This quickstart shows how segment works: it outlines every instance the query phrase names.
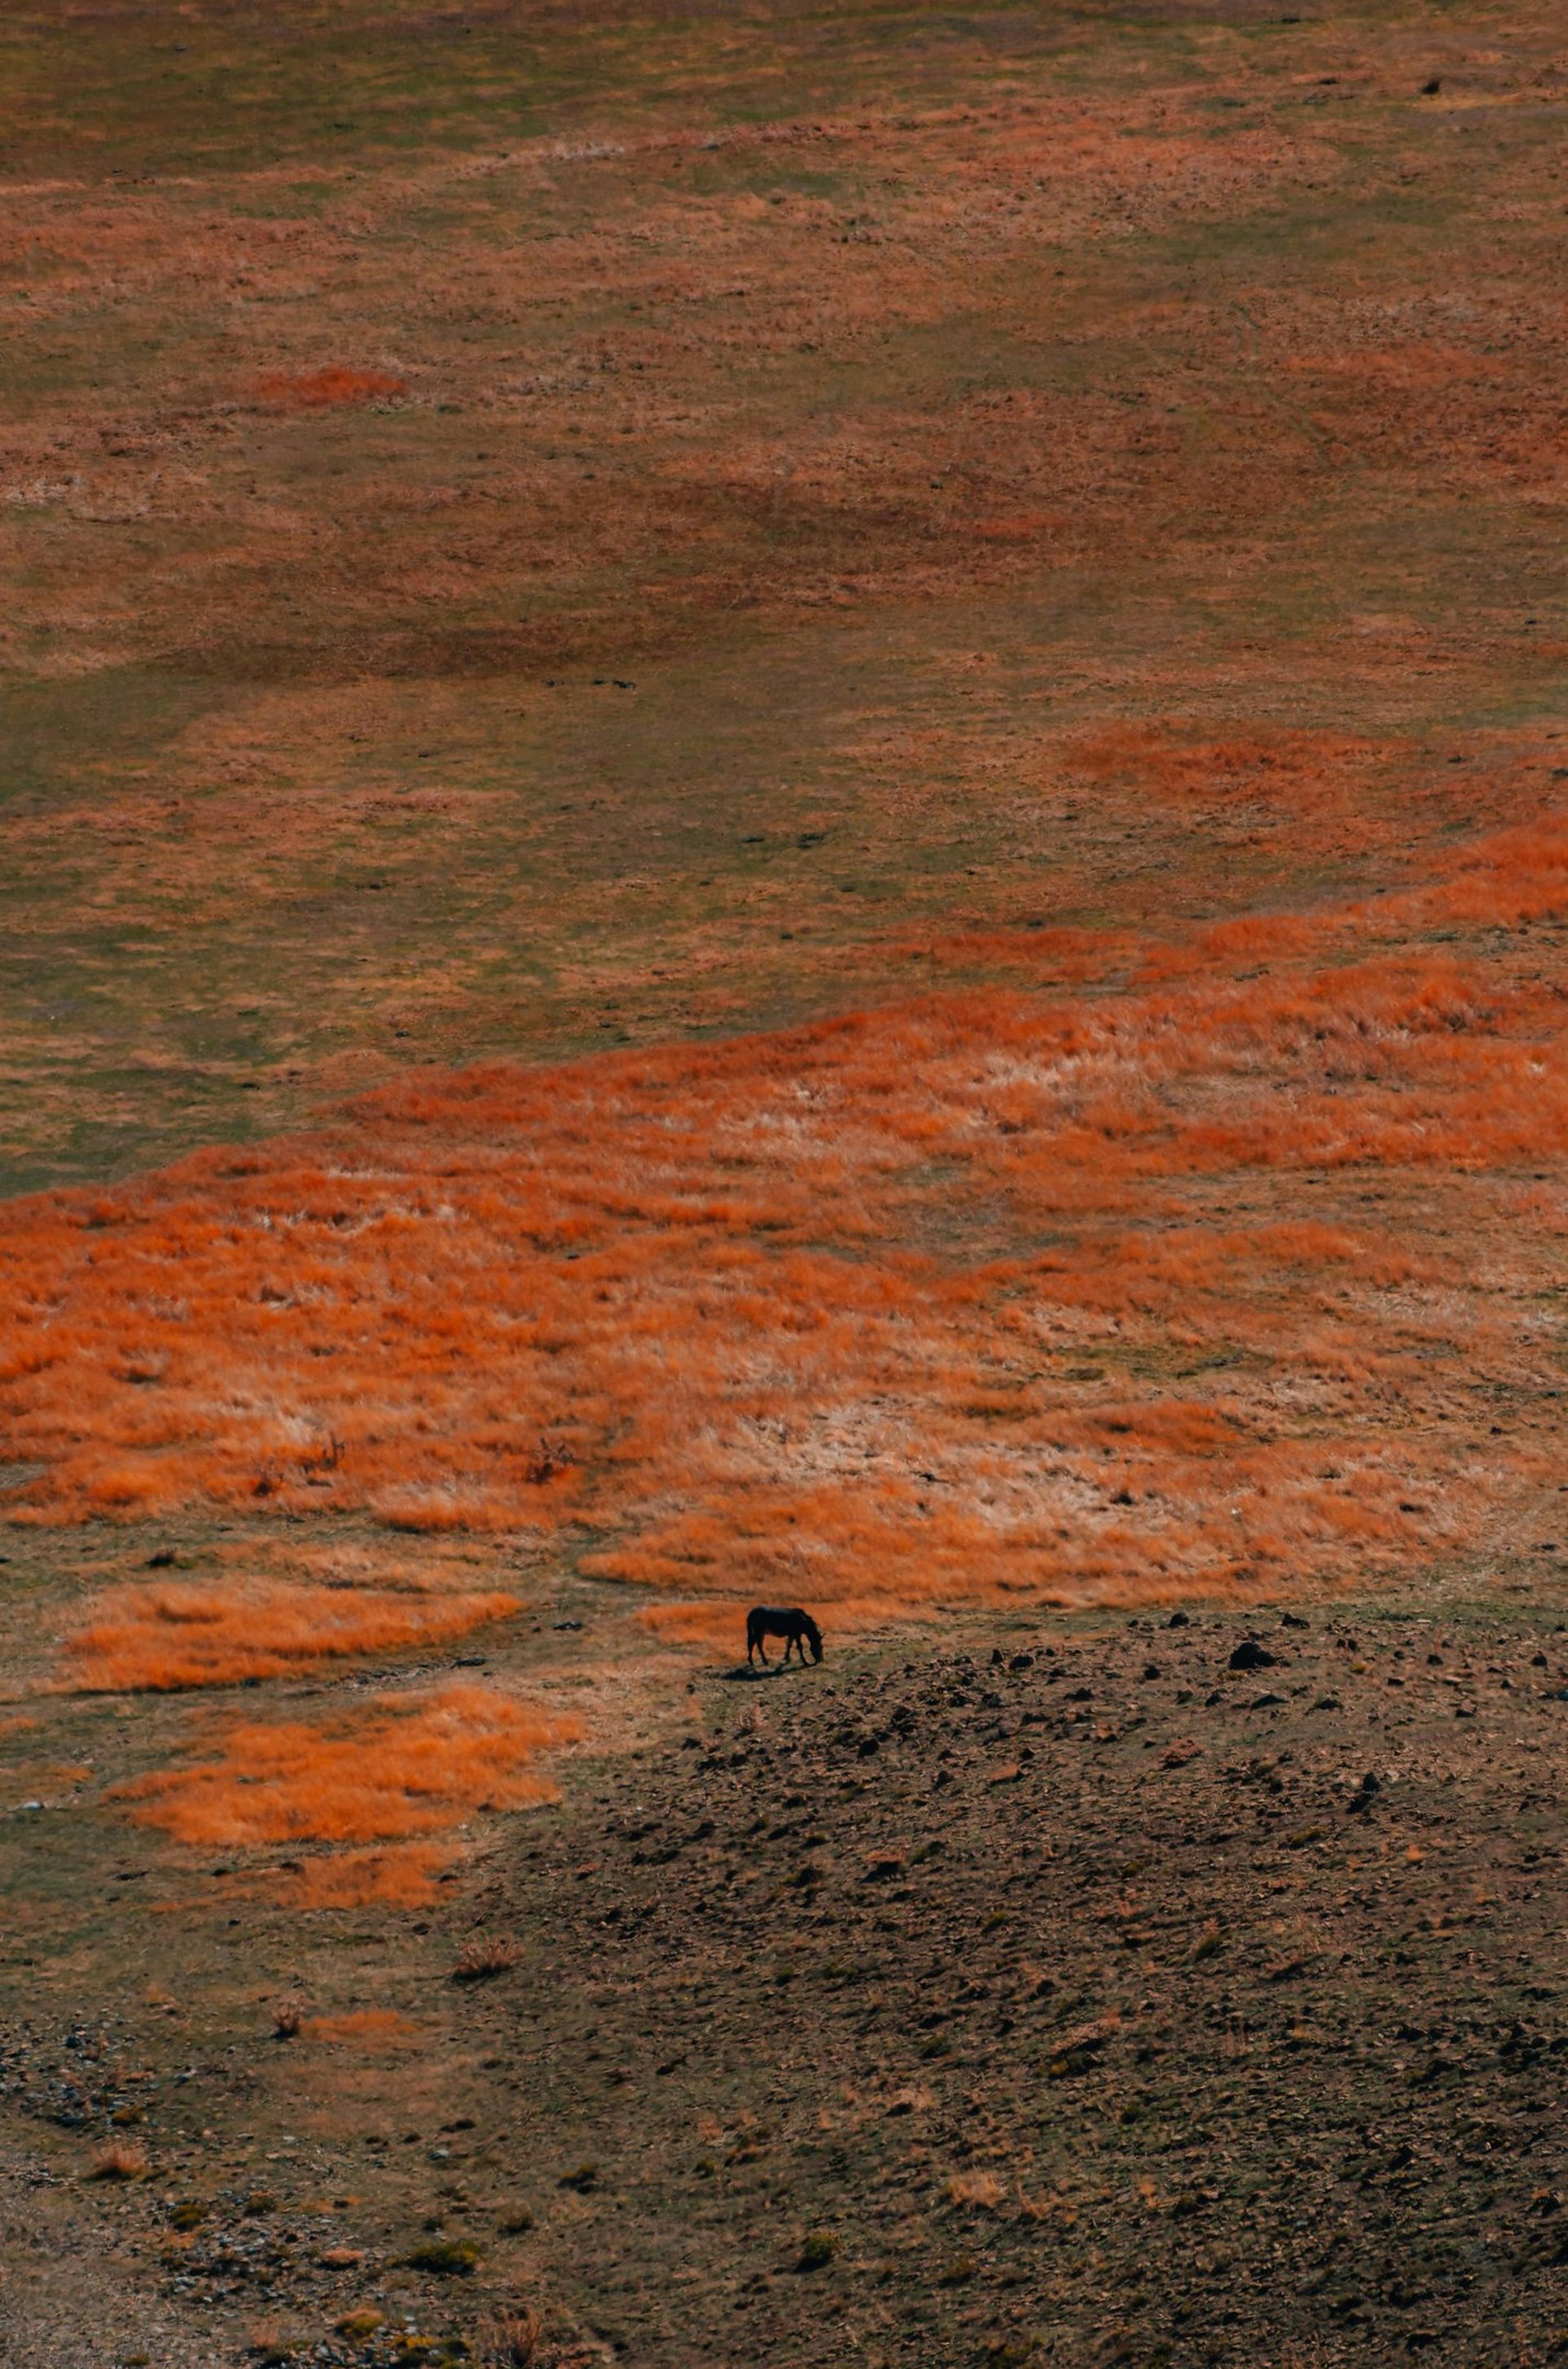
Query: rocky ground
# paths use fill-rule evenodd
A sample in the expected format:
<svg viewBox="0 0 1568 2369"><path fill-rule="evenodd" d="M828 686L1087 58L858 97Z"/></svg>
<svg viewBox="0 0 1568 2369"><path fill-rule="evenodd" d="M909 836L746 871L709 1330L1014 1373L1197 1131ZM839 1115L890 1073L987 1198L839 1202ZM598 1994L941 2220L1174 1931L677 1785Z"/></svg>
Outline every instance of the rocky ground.
<svg viewBox="0 0 1568 2369"><path fill-rule="evenodd" d="M418 1921L379 2011L424 2037L375 2061L346 2026L251 2031L210 2060L184 2061L199 1999L136 2008L95 2029L15 2024L3 2056L12 2271L6 2366L258 2358L408 2363L452 2359L825 2363L1539 2363L1568 2351L1562 2065L1559 1759L1568 1701L1568 1637L1549 1619L1439 1619L1356 1613L1133 1620L1092 1631L1023 1620L945 1652L897 1643L764 1679L711 1675L694 1685L686 1731L579 1775L567 1802L522 1826L445 1916ZM107 2281L103 2340L57 2333L63 2245L73 2278ZM82 2180L117 2139L145 2154L145 2177Z"/></svg>

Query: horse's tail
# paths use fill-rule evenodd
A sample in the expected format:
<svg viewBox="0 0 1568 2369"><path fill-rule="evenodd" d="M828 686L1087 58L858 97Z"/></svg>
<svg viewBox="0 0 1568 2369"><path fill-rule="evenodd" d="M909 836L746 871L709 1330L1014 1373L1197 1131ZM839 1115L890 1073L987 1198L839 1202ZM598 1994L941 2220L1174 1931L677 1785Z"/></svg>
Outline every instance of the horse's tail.
<svg viewBox="0 0 1568 2369"><path fill-rule="evenodd" d="M822 1637L818 1626L809 1615L802 1615L802 1627L810 1644L814 1662L819 1663L823 1655Z"/></svg>

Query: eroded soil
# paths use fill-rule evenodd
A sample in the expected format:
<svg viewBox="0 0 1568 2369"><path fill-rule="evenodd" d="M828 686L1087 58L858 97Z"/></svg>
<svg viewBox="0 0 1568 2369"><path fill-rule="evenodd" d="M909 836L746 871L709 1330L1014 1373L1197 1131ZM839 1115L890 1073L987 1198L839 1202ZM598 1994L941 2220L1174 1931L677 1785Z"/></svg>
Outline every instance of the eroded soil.
<svg viewBox="0 0 1568 2369"><path fill-rule="evenodd" d="M157 2009L129 1987L155 1919L130 1876L119 1886L128 1986L95 2020L32 2008L4 2057L14 2227L52 2248L65 2192L88 2258L116 2249L115 2340L86 2354L48 2335L56 2267L24 2246L13 2256L11 2357L21 2362L226 2357L246 2333L328 2362L435 2362L479 2350L509 2295L543 2306L542 2352L650 2363L1190 2363L1549 2360L1568 2338L1563 2282L1559 1781L1568 1642L1557 1621L1356 1608L1335 1615L970 1629L958 1651L891 1644L764 1680L712 1673L685 1698L685 1718L624 1757L577 1769L567 1794L488 1857L479 1882L349 1974L361 1929L344 1915L283 1922L256 1905ZM72 2186L117 2130L145 2146L145 2179ZM475 1931L518 1952L512 1966L465 1985L450 1978ZM277 2040L263 2005L293 1977L303 2030ZM429 2246L458 2249L456 2274L407 2267ZM1247 1636L1274 1658L1251 1671L1228 1666ZM235 2012L245 1973L263 1982L244 2029Z"/></svg>

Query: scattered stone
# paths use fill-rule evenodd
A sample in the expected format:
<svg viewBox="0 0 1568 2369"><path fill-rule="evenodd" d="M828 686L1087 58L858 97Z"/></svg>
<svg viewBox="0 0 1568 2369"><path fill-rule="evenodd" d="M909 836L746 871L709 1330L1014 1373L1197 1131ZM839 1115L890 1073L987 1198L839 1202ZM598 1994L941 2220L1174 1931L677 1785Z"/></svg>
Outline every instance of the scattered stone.
<svg viewBox="0 0 1568 2369"><path fill-rule="evenodd" d="M1277 1657L1254 1640L1249 1639L1237 1645L1230 1656L1228 1665L1232 1671L1250 1672L1276 1665Z"/></svg>

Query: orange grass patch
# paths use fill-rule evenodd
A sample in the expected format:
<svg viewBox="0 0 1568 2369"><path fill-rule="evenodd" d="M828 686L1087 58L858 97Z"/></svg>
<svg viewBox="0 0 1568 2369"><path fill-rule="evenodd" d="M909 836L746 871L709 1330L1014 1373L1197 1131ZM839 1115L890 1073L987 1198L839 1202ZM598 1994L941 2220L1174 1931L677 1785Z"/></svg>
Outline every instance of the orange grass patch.
<svg viewBox="0 0 1568 2369"><path fill-rule="evenodd" d="M364 1101L330 1134L201 1155L145 1181L15 1205L0 1253L0 1406L16 1454L47 1467L13 1499L12 1520L64 1523L202 1504L283 1514L366 1509L394 1527L575 1541L589 1571L669 1593L676 1634L702 1598L919 1608L1016 1591L1076 1603L1391 1575L1477 1540L1524 1471L1464 1432L1477 1375L1527 1381L1543 1369L1562 1208L1554 1180L1568 1147L1568 1043L1550 947L1568 908L1568 828L1550 821L1471 844L1427 886L1312 915L1234 921L1142 946L1128 990L949 993L769 1036L421 1080ZM201 1785L183 1777L176 1799L195 1818Z"/></svg>
<svg viewBox="0 0 1568 2369"><path fill-rule="evenodd" d="M258 391L268 403L296 409L321 409L401 395L406 392L406 383L395 374L378 370L333 365L297 374L276 372L264 373L258 381Z"/></svg>
<svg viewBox="0 0 1568 2369"><path fill-rule="evenodd" d="M452 1847L426 1842L408 1842L381 1848L346 1848L313 1858L278 1871L274 1895L280 1905L295 1911L357 1909L372 1906L410 1907L426 1906L438 1896L437 1883L454 1863Z"/></svg>
<svg viewBox="0 0 1568 2369"><path fill-rule="evenodd" d="M410 1698L385 1698L326 1722L237 1722L220 1734L217 1757L191 1767L155 1773L111 1789L111 1797L132 1805L132 1815L187 1843L255 1848L308 1838L363 1843L438 1833L472 1812L513 1809L553 1798L556 1790L533 1766L540 1753L576 1739L579 1723L542 1712L492 1688L468 1683Z"/></svg>
<svg viewBox="0 0 1568 2369"><path fill-rule="evenodd" d="M173 1690L278 1676L323 1656L395 1651L451 1638L518 1611L521 1599L497 1591L429 1595L347 1587L301 1586L253 1580L209 1585L138 1584L109 1590L89 1606L87 1623L66 1642L67 1681L74 1691Z"/></svg>
<svg viewBox="0 0 1568 2369"><path fill-rule="evenodd" d="M394 2009L363 2009L335 2015L305 2019L301 2028L304 2036L323 2042L372 2046L395 2046L411 2044L419 2039L422 2028L412 2019Z"/></svg>

